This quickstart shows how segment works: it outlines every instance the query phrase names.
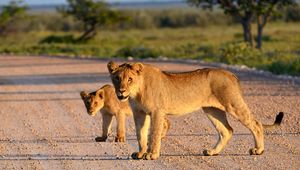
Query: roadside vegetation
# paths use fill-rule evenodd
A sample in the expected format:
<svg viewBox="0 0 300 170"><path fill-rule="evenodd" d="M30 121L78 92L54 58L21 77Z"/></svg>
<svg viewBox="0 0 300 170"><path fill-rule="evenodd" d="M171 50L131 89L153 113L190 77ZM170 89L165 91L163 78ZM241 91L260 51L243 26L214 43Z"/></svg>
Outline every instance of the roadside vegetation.
<svg viewBox="0 0 300 170"><path fill-rule="evenodd" d="M298 5L286 7L281 9L280 15L273 15L265 28L262 37L263 45L261 49L252 48L249 44L244 41L244 37L241 26L235 17L229 17L220 10L209 11L205 11L195 8L165 9L127 10L120 10L118 15L123 17L122 21L97 26L97 33L93 37L86 41L78 41L78 38L82 37L84 29L83 24L75 20L69 16L63 16L59 13L55 12L42 13L38 12L28 12L25 18L15 20L14 24L10 24L8 29L0 37L0 54L43 55L93 57L103 58L118 57L125 58L129 57L138 58L159 58L163 57L189 59L197 59L209 62L221 62L236 65L245 65L271 71L276 74L283 74L300 75L300 9ZM252 22L252 27L255 27L256 22Z"/></svg>

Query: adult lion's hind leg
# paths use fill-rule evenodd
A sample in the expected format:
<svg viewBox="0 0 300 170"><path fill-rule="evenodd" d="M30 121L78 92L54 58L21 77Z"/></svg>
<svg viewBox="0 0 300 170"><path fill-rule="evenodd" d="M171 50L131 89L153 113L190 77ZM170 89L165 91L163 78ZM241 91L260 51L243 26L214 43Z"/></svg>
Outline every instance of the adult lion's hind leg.
<svg viewBox="0 0 300 170"><path fill-rule="evenodd" d="M264 151L264 140L263 127L261 123L257 120L254 117L247 106L243 101L244 100L235 100L238 101L242 101L242 103L240 103L230 104L226 106L226 111L231 114L236 118L245 126L250 130L254 137L255 144L255 148L251 148L249 151L250 155L261 155Z"/></svg>
<svg viewBox="0 0 300 170"><path fill-rule="evenodd" d="M169 131L171 124L170 126L170 122L166 117L164 120L163 126L163 130L161 136L162 139L165 139L168 131Z"/></svg>
<svg viewBox="0 0 300 170"><path fill-rule="evenodd" d="M207 115L207 116L212 123L215 127L219 134L219 139L217 143L213 149L205 150L204 149L203 153L205 156L209 156L218 155L224 148L230 139L231 139L233 131L232 127L229 124L226 117L226 112L223 111L219 109L211 107L207 107L203 108L203 110Z"/></svg>

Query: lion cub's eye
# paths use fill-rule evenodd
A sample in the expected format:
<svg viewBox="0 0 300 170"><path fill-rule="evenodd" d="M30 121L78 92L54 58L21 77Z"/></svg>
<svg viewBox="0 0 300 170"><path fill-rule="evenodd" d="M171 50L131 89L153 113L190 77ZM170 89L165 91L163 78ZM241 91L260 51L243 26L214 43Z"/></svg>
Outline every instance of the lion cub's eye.
<svg viewBox="0 0 300 170"><path fill-rule="evenodd" d="M130 83L132 82L132 78L130 77L128 80L129 84Z"/></svg>

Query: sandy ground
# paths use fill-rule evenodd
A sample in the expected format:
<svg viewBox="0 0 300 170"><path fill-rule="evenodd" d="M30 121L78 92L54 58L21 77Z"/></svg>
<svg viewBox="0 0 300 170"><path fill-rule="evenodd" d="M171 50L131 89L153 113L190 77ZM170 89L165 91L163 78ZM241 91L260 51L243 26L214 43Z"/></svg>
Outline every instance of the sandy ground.
<svg viewBox="0 0 300 170"><path fill-rule="evenodd" d="M300 85L297 81L280 79L276 76L260 74L256 72L243 70L233 70L240 78L246 101L256 117L264 123L272 123L276 114L281 110L286 113L281 127L265 134L265 153L260 156L250 156L247 150L254 145L252 136L246 128L231 117L228 118L234 130L234 136L223 152L219 156L205 157L202 153L203 149L212 147L217 139L217 133L205 115L200 111L180 117L169 117L172 125L167 137L162 143L161 157L154 161L137 161L130 158L131 153L138 149L132 117L127 119L127 143L113 143L113 136L109 138L108 142L96 143L93 138L101 134L101 114L91 117L87 115L79 94L81 90L94 90L106 83L110 82L106 67L107 60L91 60L48 57L8 56L0 56L0 169L114 169L232 169L300 169ZM175 71L186 71L208 66L204 64L186 64L177 62L150 62L164 70ZM113 129L116 126L114 121Z"/></svg>

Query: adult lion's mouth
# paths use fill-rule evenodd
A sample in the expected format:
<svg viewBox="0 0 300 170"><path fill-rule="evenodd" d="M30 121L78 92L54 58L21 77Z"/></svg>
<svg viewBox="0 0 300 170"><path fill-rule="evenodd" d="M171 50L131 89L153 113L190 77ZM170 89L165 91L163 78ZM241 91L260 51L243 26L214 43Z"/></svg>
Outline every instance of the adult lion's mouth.
<svg viewBox="0 0 300 170"><path fill-rule="evenodd" d="M127 96L120 95L122 96L117 96L119 100L124 101L128 99L129 97L129 95Z"/></svg>

